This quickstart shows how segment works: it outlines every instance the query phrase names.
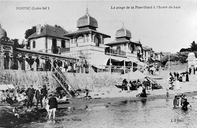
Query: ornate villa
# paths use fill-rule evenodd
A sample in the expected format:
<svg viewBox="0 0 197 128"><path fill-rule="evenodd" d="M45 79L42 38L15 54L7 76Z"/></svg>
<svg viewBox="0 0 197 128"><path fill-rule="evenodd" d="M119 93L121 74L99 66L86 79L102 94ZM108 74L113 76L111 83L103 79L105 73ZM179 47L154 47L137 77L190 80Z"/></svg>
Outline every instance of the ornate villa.
<svg viewBox="0 0 197 128"><path fill-rule="evenodd" d="M152 48L151 50L145 47L143 47L140 41L131 41L132 36L131 32L123 26L115 32L115 40L111 42L105 43L105 39L112 37L102 32L97 31L98 23L96 19L91 16L87 11L85 15L81 17L77 20L77 30L73 32L69 32L65 30L60 26L57 25L53 26L47 24L43 26L39 25L36 26L36 32L28 37L28 42L25 48L14 47L14 43L8 38L5 30L0 26L0 68L3 69L31 70L45 71L51 71L53 66L57 66L61 67L62 71L86 72L87 73L92 69L95 71L103 70L104 71L116 71L116 69L124 69L124 73L127 69L131 69L136 66L143 64L141 61L146 60L152 53Z"/></svg>

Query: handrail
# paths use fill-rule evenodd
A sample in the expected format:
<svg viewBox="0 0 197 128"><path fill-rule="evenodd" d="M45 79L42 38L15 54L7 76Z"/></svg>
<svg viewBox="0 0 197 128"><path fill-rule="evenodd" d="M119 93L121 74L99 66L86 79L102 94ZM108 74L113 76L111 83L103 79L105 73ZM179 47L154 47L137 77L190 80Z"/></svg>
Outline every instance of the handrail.
<svg viewBox="0 0 197 128"><path fill-rule="evenodd" d="M72 97L72 96L69 91L70 90L65 87L66 86L69 88L73 88L72 89L74 88L68 83L67 79L60 69L59 70L59 66L57 64L56 66L58 67L54 67L52 63L51 66L52 64L52 69L56 70L55 71L55 73L54 71L52 75L56 80L60 85L61 85L68 95ZM56 72L57 74L59 76L56 76ZM63 80L64 82L64 83L62 82ZM63 84L67 84L65 85Z"/></svg>
<svg viewBox="0 0 197 128"><path fill-rule="evenodd" d="M54 68L57 72L57 73L61 74L60 77L66 82L68 83L65 83L69 85L68 86L74 90L74 88L72 87L67 79L63 73L60 69L58 65L55 69L55 66Z"/></svg>
<svg viewBox="0 0 197 128"><path fill-rule="evenodd" d="M66 92L71 98L72 96L69 91L61 82L54 74L51 75L55 78L56 82L57 80L58 82Z"/></svg>

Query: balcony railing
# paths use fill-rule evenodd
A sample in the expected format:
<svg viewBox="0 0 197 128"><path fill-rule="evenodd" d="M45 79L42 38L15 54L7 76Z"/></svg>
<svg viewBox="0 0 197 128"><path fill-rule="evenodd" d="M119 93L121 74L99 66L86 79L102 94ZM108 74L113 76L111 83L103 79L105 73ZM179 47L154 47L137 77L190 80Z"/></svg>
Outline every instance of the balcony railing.
<svg viewBox="0 0 197 128"><path fill-rule="evenodd" d="M105 53L106 55L110 55L117 56L126 57L126 52L121 50L113 49L112 49L108 47L106 48L105 49Z"/></svg>

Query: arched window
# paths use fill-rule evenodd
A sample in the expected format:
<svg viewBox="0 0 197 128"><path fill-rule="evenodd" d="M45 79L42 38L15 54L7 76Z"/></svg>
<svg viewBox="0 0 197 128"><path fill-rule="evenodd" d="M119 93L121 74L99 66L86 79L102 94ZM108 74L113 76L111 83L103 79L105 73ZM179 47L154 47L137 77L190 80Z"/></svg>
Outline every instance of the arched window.
<svg viewBox="0 0 197 128"><path fill-rule="evenodd" d="M94 41L96 46L100 46L99 45L101 42L99 37L95 36Z"/></svg>
<svg viewBox="0 0 197 128"><path fill-rule="evenodd" d="M61 46L62 48L66 48L65 41L66 40L61 40Z"/></svg>
<svg viewBox="0 0 197 128"><path fill-rule="evenodd" d="M80 36L77 38L77 43L84 43L85 41L84 42L84 37Z"/></svg>
<svg viewBox="0 0 197 128"><path fill-rule="evenodd" d="M33 48L37 47L36 46L36 42L34 40L33 42Z"/></svg>

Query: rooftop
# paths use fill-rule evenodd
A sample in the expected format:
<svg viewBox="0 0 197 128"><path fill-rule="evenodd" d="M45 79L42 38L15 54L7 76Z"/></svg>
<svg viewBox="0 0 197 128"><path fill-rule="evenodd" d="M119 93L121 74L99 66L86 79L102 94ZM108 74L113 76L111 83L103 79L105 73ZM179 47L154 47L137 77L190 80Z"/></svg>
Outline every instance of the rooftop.
<svg viewBox="0 0 197 128"><path fill-rule="evenodd" d="M69 39L63 36L63 35L67 33L69 33L61 27L59 26L55 26L47 25L48 24L44 25L41 29L41 33L39 34L36 32L27 38L30 39L31 39L43 37L51 37L65 39Z"/></svg>

